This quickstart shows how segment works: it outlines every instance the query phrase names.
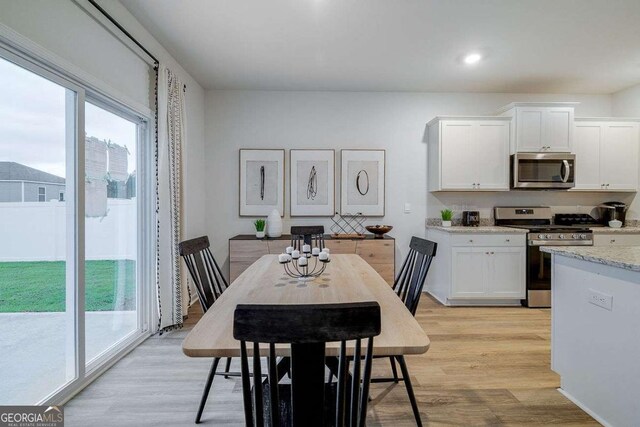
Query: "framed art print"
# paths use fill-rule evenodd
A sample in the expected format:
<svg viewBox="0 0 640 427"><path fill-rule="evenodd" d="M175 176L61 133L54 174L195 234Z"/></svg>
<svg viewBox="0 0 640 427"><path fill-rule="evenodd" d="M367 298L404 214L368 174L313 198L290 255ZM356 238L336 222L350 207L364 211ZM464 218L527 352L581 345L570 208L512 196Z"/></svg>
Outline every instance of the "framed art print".
<svg viewBox="0 0 640 427"><path fill-rule="evenodd" d="M285 151L281 149L240 149L240 165L239 206L240 216L268 216L276 208L282 217L284 213L284 171Z"/></svg>
<svg viewBox="0 0 640 427"><path fill-rule="evenodd" d="M312 150L308 149L291 149L290 154L290 216L333 216L335 212L335 151L331 149Z"/></svg>
<svg viewBox="0 0 640 427"><path fill-rule="evenodd" d="M341 150L341 214L361 214L367 216L384 216L385 212L385 150Z"/></svg>

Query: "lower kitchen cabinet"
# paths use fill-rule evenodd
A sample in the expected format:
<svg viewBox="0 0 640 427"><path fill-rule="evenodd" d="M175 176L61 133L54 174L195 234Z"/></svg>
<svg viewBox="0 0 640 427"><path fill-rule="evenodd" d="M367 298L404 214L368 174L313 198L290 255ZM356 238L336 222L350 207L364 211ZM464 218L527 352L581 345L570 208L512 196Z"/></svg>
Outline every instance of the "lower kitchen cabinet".
<svg viewBox="0 0 640 427"><path fill-rule="evenodd" d="M640 246L640 233L631 234L627 234L620 232L615 233L594 233L594 246Z"/></svg>
<svg viewBox="0 0 640 427"><path fill-rule="evenodd" d="M484 234L471 233L467 234L442 232L438 230L429 230L427 238L438 243L438 253L432 264L430 273L427 279L426 290L446 305L517 305L525 297L526 279L526 257L525 234Z"/></svg>

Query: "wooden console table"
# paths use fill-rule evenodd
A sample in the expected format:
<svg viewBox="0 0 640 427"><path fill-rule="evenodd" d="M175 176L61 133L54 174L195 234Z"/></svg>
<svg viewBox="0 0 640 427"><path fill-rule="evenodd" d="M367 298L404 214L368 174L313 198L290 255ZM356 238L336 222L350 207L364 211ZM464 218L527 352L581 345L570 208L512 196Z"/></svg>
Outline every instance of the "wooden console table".
<svg viewBox="0 0 640 427"><path fill-rule="evenodd" d="M363 239L332 239L330 235L325 235L325 246L330 249L332 254L358 254L379 273L389 285L393 284L395 276L395 239L386 236L382 239L374 239L372 235L368 235ZM266 254L278 254L283 253L286 247L290 245L290 235L283 235L278 238L270 238L258 239L253 235L238 235L229 239L230 269L230 277L231 283L253 263Z"/></svg>

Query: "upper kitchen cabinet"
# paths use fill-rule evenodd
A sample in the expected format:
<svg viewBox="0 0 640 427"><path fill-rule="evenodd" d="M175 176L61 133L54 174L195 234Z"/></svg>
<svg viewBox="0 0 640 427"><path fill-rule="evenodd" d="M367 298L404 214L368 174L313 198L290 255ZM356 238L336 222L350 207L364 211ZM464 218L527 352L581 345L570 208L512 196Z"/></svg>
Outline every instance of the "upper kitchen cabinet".
<svg viewBox="0 0 640 427"><path fill-rule="evenodd" d="M611 119L575 118L574 144L576 159L575 185L574 190L593 191L637 191L639 178L638 172L640 165L640 119Z"/></svg>
<svg viewBox="0 0 640 427"><path fill-rule="evenodd" d="M509 191L509 152L511 119L507 117L437 117L428 123L428 139L429 191Z"/></svg>
<svg viewBox="0 0 640 427"><path fill-rule="evenodd" d="M511 154L518 152L572 152L574 108L577 103L569 102L543 103L539 102L527 103L510 103L499 110L499 114L513 118L513 124L510 150Z"/></svg>

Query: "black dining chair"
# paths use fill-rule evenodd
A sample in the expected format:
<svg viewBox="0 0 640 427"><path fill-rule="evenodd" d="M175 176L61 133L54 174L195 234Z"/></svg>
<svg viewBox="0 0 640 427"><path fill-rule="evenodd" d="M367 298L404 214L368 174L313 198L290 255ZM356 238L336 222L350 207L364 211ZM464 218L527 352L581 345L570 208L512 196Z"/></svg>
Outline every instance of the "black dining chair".
<svg viewBox="0 0 640 427"><path fill-rule="evenodd" d="M413 236L409 244L410 249L408 254L403 263L399 273L392 287L394 291L403 302L414 317L416 312L431 263L436 254L437 244L438 243ZM404 381L417 425L422 426L421 419L404 356L403 355L389 357L390 362L393 374L393 378L374 378L371 382L395 382ZM398 378L396 360L400 366L402 373L402 378Z"/></svg>
<svg viewBox="0 0 640 427"><path fill-rule="evenodd" d="M198 298L204 314L211 307L224 291L228 288L228 284L211 252L209 240L207 236L203 236L179 243L179 253L183 258L194 284ZM217 373L216 371L221 358L218 357L213 360L198 410L195 422L199 423L203 412L214 377ZM227 358L225 370L222 374L226 377L239 375L229 373L231 358Z"/></svg>
<svg viewBox="0 0 640 427"><path fill-rule="evenodd" d="M320 248L320 250L324 249L324 226L320 225L316 226L292 226L290 231L291 235L291 246L295 249L301 251L302 249L302 245L306 244Z"/></svg>
<svg viewBox="0 0 640 427"><path fill-rule="evenodd" d="M374 336L379 335L381 329L380 308L377 302L300 305L238 305L234 314L233 337L240 341L242 381L246 426L265 426L323 427L328 425L358 427L365 425L370 382ZM327 342L340 342L337 383L326 383L325 378L325 351ZM279 384L283 373L278 371L281 364L276 361L276 344L290 344L289 365L283 368L290 372L291 384ZM356 340L353 353L353 370L350 375L346 344L347 340ZM265 381L257 382L255 378L261 378L261 356L267 356L268 376ZM249 376L249 354L253 355L253 388ZM361 345L366 338L366 346Z"/></svg>

